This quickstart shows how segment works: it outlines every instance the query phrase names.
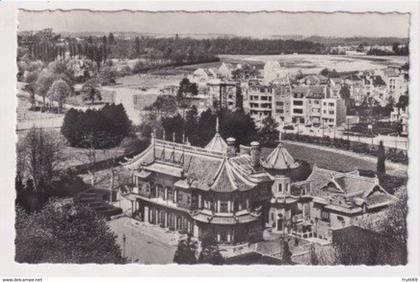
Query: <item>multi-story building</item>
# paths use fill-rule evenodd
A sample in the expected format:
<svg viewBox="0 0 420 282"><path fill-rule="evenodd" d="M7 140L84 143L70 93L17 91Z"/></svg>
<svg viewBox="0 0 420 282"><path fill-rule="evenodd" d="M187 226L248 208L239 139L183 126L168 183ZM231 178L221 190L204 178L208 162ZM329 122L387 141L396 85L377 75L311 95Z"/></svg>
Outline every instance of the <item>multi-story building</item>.
<svg viewBox="0 0 420 282"><path fill-rule="evenodd" d="M406 136L408 135L408 108L407 106L405 107L394 107L390 115L390 121L392 122L399 123L401 127L400 132L401 135Z"/></svg>
<svg viewBox="0 0 420 282"><path fill-rule="evenodd" d="M325 126L334 127L341 126L344 122L345 124L346 114L346 108L345 103L343 99L331 98L324 98L326 99L322 99L321 116L321 125Z"/></svg>
<svg viewBox="0 0 420 282"><path fill-rule="evenodd" d="M231 244L261 240L271 196L270 190L273 182L270 175L262 168L260 161L260 150L258 142L252 142L248 152L237 154L235 148L235 139L229 137L226 144L217 133L214 138L209 144L207 148L203 148L160 140L152 136L151 145L143 152L125 163L124 167L132 172L131 192L125 196L132 200L134 213L139 215L146 222L159 225L164 228L187 233L199 238L206 234L213 236L220 243Z"/></svg>
<svg viewBox="0 0 420 282"><path fill-rule="evenodd" d="M284 147L281 141L278 146L271 152L263 162L263 166L270 174L274 180L272 187L272 197L267 224L275 232L288 232L289 223L298 210L297 204L299 200L300 190L296 193L296 187L301 187L296 185L298 179L302 173L300 163L297 162Z"/></svg>
<svg viewBox="0 0 420 282"><path fill-rule="evenodd" d="M272 232L276 233L290 234L305 238L317 238L331 241L332 231L361 224L365 218L378 215L382 212L397 199L384 190L380 184L377 177L371 177L361 176L358 171L343 173L325 169L314 166L311 173L305 181L295 181L299 176L299 165L281 144L267 157L263 164L264 168L273 176L272 196L267 225L272 228Z"/></svg>
<svg viewBox="0 0 420 282"><path fill-rule="evenodd" d="M267 85L257 84L253 84L248 86L248 96L249 112L252 118L259 124L263 119L272 115L272 108L273 98L272 87Z"/></svg>
<svg viewBox="0 0 420 282"><path fill-rule="evenodd" d="M216 128L216 134L205 148L161 140L152 135L151 145L143 152L122 165L131 172L131 182L128 186L128 193L124 193L123 197L131 201L133 215L138 215L143 221L172 230L190 234L199 239L208 234L220 243L227 244L244 243L261 240L264 229L268 227L273 231L305 238L315 237L321 239L330 240L333 230L358 224L363 218L378 214L396 200L381 187L377 178L362 176L356 171L345 173L324 169L314 166L309 177L305 178L304 166L293 158L281 142L265 159L261 157L259 143L253 141L249 147L241 145L239 154L235 149L235 140L229 137L225 143Z"/></svg>
<svg viewBox="0 0 420 282"><path fill-rule="evenodd" d="M305 107L306 97L309 93L311 89L307 86L296 86L292 88L290 107L291 105L291 119L293 124L305 124L305 112L306 108Z"/></svg>
<svg viewBox="0 0 420 282"><path fill-rule="evenodd" d="M392 69L386 69L382 72L384 73L383 77L384 77L388 92L394 97L395 101L398 101L399 97L406 94L408 91L408 82L398 69L394 69L390 68Z"/></svg>
<svg viewBox="0 0 420 282"><path fill-rule="evenodd" d="M272 117L280 124L286 124L292 122L291 115L291 95L292 87L289 85L275 85L273 88L273 94L272 113Z"/></svg>
<svg viewBox="0 0 420 282"><path fill-rule="evenodd" d="M314 126L321 125L323 113L322 112L322 107L323 101L326 96L326 87L322 86L315 86L311 87L309 92L307 93L305 103L306 101L305 108L305 119L307 124L316 125Z"/></svg>
<svg viewBox="0 0 420 282"><path fill-rule="evenodd" d="M345 103L335 91L337 87L332 87L325 85L300 85L296 86L284 85L268 85L255 84L248 87L248 106L250 114L258 124L265 118L270 116L282 125L293 124L339 126L345 122L346 110Z"/></svg>

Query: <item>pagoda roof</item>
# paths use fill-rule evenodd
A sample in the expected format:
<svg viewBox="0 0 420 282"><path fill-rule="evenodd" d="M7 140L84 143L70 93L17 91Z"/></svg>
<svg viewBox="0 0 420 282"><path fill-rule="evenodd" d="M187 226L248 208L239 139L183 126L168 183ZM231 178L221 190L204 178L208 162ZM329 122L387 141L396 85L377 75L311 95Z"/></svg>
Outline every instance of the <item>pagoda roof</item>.
<svg viewBox="0 0 420 282"><path fill-rule="evenodd" d="M293 169L299 167L299 163L294 160L294 159L281 142L280 142L278 146L270 153L264 161L262 161L262 166L267 169L274 170L280 170Z"/></svg>
<svg viewBox="0 0 420 282"><path fill-rule="evenodd" d="M225 153L227 149L227 144L224 140L219 133L219 119L217 116L216 123L216 131L215 135L212 139L205 147L206 150L215 151L223 153Z"/></svg>
<svg viewBox="0 0 420 282"><path fill-rule="evenodd" d="M269 174L261 168L256 169L252 167L251 157L248 155L241 155L228 158L225 153L193 146L172 142L155 139L147 149L138 155L122 164L126 168L135 171L146 171L156 173L161 173L179 178L176 185L185 189L193 188L208 191L210 190L218 192L246 191L255 188L258 184L272 181Z"/></svg>
<svg viewBox="0 0 420 282"><path fill-rule="evenodd" d="M214 137L211 140L205 147L205 149L212 151L222 152L222 153L226 152L227 148L227 144L224 140L219 133L216 133Z"/></svg>

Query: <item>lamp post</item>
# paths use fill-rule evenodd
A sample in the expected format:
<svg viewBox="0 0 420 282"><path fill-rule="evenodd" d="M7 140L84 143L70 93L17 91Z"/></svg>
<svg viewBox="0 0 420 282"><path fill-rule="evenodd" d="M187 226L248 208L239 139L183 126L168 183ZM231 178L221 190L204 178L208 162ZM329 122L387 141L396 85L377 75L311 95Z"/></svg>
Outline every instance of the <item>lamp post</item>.
<svg viewBox="0 0 420 282"><path fill-rule="evenodd" d="M126 247L126 236L127 235L123 234L123 251L122 249L123 253L123 257L126 257L125 251Z"/></svg>
<svg viewBox="0 0 420 282"><path fill-rule="evenodd" d="M368 126L369 131L370 129L371 137L371 143L373 146L373 126L374 125L370 124Z"/></svg>

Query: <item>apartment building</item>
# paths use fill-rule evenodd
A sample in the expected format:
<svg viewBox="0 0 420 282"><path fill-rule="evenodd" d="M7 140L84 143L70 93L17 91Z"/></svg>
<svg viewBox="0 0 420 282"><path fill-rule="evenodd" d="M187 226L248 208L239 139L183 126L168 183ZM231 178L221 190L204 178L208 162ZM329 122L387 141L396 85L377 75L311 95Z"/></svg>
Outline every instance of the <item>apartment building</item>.
<svg viewBox="0 0 420 282"><path fill-rule="evenodd" d="M290 123L292 122L291 117L291 95L292 87L289 85L278 85L273 88L273 91L272 116L278 123L283 124Z"/></svg>
<svg viewBox="0 0 420 282"><path fill-rule="evenodd" d="M321 116L321 125L325 126L334 127L339 126L345 122L346 113L346 109L344 100L335 98L324 98L326 99L322 99Z"/></svg>
<svg viewBox="0 0 420 282"><path fill-rule="evenodd" d="M260 123L263 119L269 116L272 116L272 110L273 96L272 87L267 85L255 84L251 84L248 88L248 104L249 104L248 108L251 116L256 122L256 123Z"/></svg>

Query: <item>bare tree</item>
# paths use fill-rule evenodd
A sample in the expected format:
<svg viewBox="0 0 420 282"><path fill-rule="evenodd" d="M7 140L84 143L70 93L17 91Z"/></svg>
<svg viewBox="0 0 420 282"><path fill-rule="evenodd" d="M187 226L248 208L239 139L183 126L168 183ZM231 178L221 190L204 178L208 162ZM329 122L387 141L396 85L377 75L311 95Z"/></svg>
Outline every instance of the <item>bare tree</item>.
<svg viewBox="0 0 420 282"><path fill-rule="evenodd" d="M87 173L88 173L91 179L90 183L93 188L96 184L96 175L95 171L97 170L98 162L101 161L105 161L105 167L109 168L110 180L111 180L110 189L112 190L115 184L115 178L117 169L114 166L118 157L122 155L121 151L107 148L103 149L95 149L102 147L101 143L107 144L114 137L107 137L97 134L89 133L83 137L83 142L86 148L80 155L80 161L86 164ZM99 155L102 154L102 157Z"/></svg>
<svg viewBox="0 0 420 282"><path fill-rule="evenodd" d="M62 160L62 155L60 152L63 145L63 141L60 137L55 137L50 133L46 132L42 129L32 128L26 136L21 144L18 144L18 168L24 170L24 172L19 172L27 175L33 181L35 190L43 189L40 184L44 183L48 185L52 180L57 170L57 167Z"/></svg>
<svg viewBox="0 0 420 282"><path fill-rule="evenodd" d="M118 158L124 153L123 149L119 150L111 149L104 149L103 152L105 159L107 169L108 167L108 172L110 177L109 190L109 202L112 202L112 193L114 189L115 184L119 179L119 174L118 172L120 167L116 166Z"/></svg>
<svg viewBox="0 0 420 282"><path fill-rule="evenodd" d="M95 148L95 138L93 134L89 134L85 136L83 136L83 142L88 145L86 150L80 155L81 158L84 163L86 162L87 171L90 176L91 180L91 186L94 187L96 181L94 168L95 168L97 161L97 151Z"/></svg>

